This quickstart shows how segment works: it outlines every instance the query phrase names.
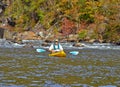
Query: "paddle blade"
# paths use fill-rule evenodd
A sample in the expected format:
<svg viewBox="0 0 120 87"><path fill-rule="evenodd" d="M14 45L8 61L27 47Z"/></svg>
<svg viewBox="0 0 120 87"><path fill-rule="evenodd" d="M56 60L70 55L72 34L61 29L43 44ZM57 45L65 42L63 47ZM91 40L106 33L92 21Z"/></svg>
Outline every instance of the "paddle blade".
<svg viewBox="0 0 120 87"><path fill-rule="evenodd" d="M47 50L43 49L36 49L37 52L45 52Z"/></svg>
<svg viewBox="0 0 120 87"><path fill-rule="evenodd" d="M70 54L74 55L78 55L80 53L77 51L71 51Z"/></svg>

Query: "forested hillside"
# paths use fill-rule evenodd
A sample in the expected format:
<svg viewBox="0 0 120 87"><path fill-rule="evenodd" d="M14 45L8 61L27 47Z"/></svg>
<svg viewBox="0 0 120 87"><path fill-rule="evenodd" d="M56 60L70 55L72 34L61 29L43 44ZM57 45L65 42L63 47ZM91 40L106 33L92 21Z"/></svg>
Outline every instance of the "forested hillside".
<svg viewBox="0 0 120 87"><path fill-rule="evenodd" d="M113 42L120 41L120 0L0 0L2 3L6 4L5 9L2 14L1 17L5 19L10 19L15 23L11 26L14 27L15 32L16 31L22 31L38 29L38 30L42 29L46 31L50 30L51 28L55 35L59 33L66 37L70 35L71 34L78 35L77 39L78 38L80 40L85 40L94 39L102 41L106 41L109 42L109 41Z"/></svg>

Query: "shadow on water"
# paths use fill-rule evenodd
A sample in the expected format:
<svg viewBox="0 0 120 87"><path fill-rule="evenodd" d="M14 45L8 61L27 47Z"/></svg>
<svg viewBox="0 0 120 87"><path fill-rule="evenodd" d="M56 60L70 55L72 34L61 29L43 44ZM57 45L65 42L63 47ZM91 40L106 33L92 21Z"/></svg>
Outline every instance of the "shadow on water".
<svg viewBox="0 0 120 87"><path fill-rule="evenodd" d="M1 48L0 51L0 87L116 87L120 86L120 73L119 75L120 69L120 61L119 50L108 50L88 49L78 49L76 50L80 52L77 56L74 56L68 53L73 49L65 50L66 54L67 52L67 57L65 58L51 57L48 56L49 52L38 53L32 48Z"/></svg>

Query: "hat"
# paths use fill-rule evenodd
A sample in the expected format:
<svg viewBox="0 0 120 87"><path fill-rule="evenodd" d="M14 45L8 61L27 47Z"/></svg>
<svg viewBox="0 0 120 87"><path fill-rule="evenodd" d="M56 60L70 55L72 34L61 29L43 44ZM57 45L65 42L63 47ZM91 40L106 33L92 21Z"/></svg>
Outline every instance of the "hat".
<svg viewBox="0 0 120 87"><path fill-rule="evenodd" d="M57 42L58 42L58 39L54 40Z"/></svg>

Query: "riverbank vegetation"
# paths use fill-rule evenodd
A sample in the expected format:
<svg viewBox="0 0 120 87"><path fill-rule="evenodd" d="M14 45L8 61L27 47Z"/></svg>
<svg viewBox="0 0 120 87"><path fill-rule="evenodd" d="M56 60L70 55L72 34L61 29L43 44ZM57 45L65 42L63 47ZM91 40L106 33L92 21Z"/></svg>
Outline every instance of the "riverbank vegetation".
<svg viewBox="0 0 120 87"><path fill-rule="evenodd" d="M60 33L64 36L68 36L71 34L73 34L78 35L77 39L82 40L89 40L93 39L101 41L114 42L120 41L120 1L118 0L8 0L8 2L3 0L3 4L4 3L8 4L6 8L5 9L4 13L2 13L2 17L5 18L11 18L13 22L15 22L15 31L20 31L33 30L35 29L40 30L42 29L46 31L50 31L51 28L52 32L52 36L54 32L55 37L59 33Z"/></svg>

